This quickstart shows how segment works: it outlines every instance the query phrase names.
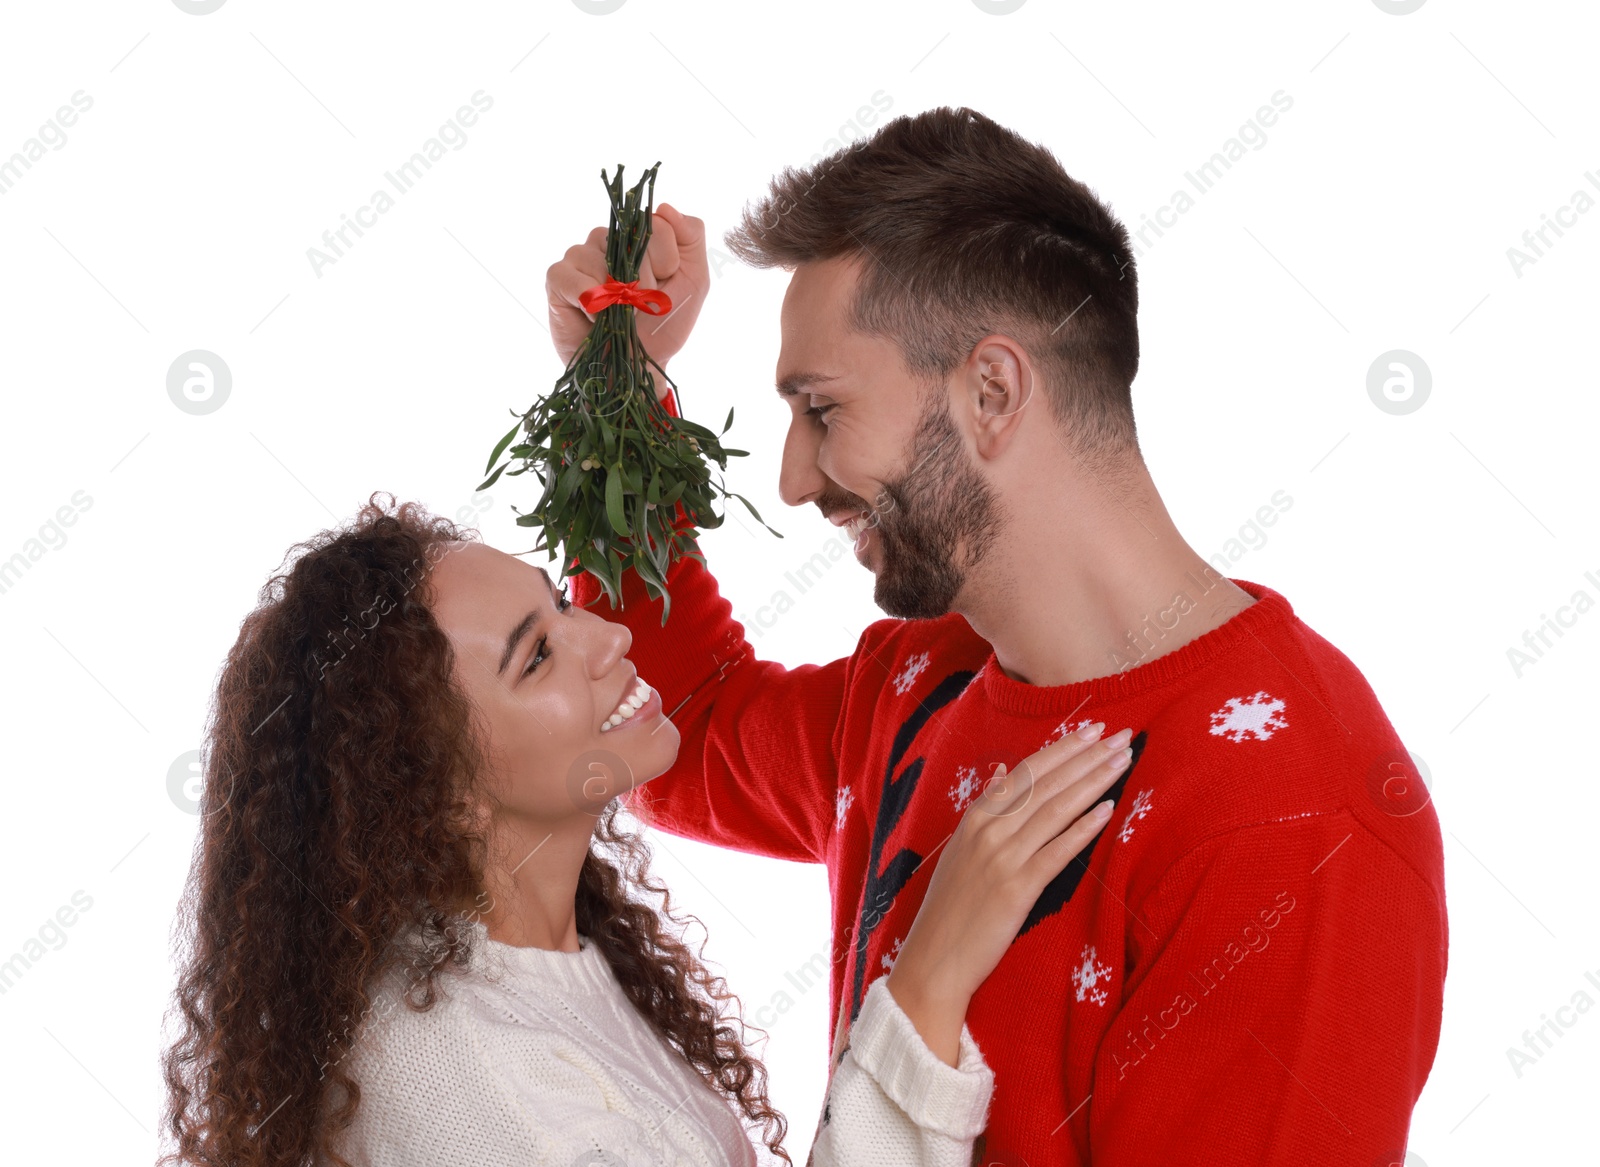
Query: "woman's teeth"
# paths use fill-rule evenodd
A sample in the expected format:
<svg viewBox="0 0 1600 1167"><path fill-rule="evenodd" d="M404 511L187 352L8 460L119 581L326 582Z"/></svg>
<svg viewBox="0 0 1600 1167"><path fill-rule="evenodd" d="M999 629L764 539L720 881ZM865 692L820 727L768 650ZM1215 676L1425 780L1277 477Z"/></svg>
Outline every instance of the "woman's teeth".
<svg viewBox="0 0 1600 1167"><path fill-rule="evenodd" d="M606 732L627 721L648 699L651 693L651 687L640 679L634 688L602 725L601 732Z"/></svg>

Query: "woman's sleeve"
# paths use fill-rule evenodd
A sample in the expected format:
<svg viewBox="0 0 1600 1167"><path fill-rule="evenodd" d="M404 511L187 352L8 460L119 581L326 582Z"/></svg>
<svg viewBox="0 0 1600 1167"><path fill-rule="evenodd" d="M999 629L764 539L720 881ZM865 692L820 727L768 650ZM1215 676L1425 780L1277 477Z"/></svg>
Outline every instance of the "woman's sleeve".
<svg viewBox="0 0 1600 1167"><path fill-rule="evenodd" d="M811 1159L811 1167L969 1167L975 1138L985 1129L994 1076L965 1025L961 1030L958 1065L950 1066L931 1051L888 991L886 976L869 985L858 1016L849 1031L847 1048L832 1077Z"/></svg>

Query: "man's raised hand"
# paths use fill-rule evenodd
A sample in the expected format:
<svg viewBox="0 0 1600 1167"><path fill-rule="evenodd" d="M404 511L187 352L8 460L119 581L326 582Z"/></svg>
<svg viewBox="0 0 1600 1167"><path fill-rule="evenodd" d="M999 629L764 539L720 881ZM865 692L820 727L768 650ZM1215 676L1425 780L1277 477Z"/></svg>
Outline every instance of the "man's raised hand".
<svg viewBox="0 0 1600 1167"><path fill-rule="evenodd" d="M639 288L664 290L673 306L664 317L653 317L648 311L636 309L638 334L648 355L662 366L682 348L692 330L709 289L710 279L704 222L663 202L654 207L652 234L639 272ZM551 335L559 358L567 365L591 329L595 318L581 308L578 298L586 289L605 283L607 227L595 227L584 242L569 248L562 259L547 270L547 292ZM664 397L669 389L664 380L657 378L658 397Z"/></svg>

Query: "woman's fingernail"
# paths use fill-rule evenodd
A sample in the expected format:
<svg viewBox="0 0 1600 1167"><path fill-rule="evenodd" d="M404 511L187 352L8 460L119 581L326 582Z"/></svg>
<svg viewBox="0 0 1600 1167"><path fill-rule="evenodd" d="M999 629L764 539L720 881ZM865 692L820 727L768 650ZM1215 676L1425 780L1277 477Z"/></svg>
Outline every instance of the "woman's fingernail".
<svg viewBox="0 0 1600 1167"><path fill-rule="evenodd" d="M1132 730L1128 728L1119 731L1110 738L1106 739L1103 744L1109 749L1116 749L1126 745L1131 741L1132 735Z"/></svg>
<svg viewBox="0 0 1600 1167"><path fill-rule="evenodd" d="M1114 804L1111 800L1106 800L1097 805L1090 813L1094 821L1101 822L1107 820L1111 816Z"/></svg>
<svg viewBox="0 0 1600 1167"><path fill-rule="evenodd" d="M1098 722L1093 724L1081 727L1076 731L1078 736L1085 740L1092 740L1102 733L1105 727L1105 722Z"/></svg>
<svg viewBox="0 0 1600 1167"><path fill-rule="evenodd" d="M1132 748L1125 748L1112 756L1107 764L1109 769L1113 772L1119 771L1131 761L1132 755Z"/></svg>

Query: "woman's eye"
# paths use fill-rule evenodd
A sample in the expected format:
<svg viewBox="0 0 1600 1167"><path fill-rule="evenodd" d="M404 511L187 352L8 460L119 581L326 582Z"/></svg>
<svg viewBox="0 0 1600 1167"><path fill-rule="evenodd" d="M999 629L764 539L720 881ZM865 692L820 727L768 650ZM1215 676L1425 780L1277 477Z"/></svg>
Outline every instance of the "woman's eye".
<svg viewBox="0 0 1600 1167"><path fill-rule="evenodd" d="M531 673L545 660L549 658L547 637L541 637L536 647L536 651L530 660L522 675L526 676ZM564 613L573 606L573 601L569 598L569 585L563 584L557 591L557 611Z"/></svg>
<svg viewBox="0 0 1600 1167"><path fill-rule="evenodd" d="M541 637L536 646L536 650L524 671L523 676L531 674L544 660L548 659L548 642L546 637Z"/></svg>

